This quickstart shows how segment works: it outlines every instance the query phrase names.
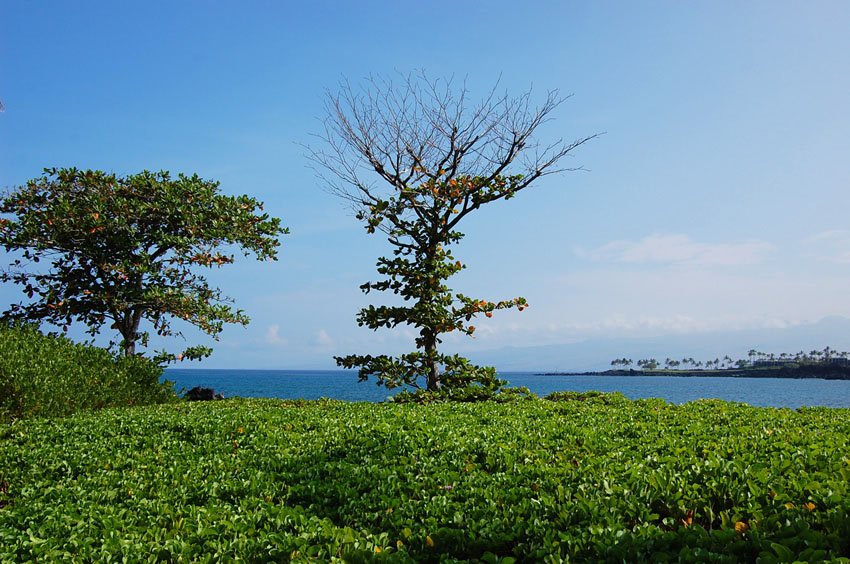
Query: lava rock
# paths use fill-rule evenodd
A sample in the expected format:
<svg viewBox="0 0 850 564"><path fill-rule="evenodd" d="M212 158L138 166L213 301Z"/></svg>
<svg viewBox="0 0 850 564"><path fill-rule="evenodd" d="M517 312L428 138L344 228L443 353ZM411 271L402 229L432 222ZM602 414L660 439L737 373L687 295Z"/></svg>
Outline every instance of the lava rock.
<svg viewBox="0 0 850 564"><path fill-rule="evenodd" d="M184 397L190 401L208 401L224 399L223 393L215 393L214 389L197 386L187 391Z"/></svg>

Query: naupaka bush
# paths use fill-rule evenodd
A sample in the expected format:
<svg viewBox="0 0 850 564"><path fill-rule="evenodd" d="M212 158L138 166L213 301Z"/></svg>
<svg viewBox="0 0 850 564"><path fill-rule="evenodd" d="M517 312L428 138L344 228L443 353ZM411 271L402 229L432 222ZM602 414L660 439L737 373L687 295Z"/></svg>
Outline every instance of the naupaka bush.
<svg viewBox="0 0 850 564"><path fill-rule="evenodd" d="M769 409L709 400L674 406L663 401L566 394L558 402L534 399L502 403L367 404L320 401L230 400L205 404L187 403L85 413L64 419L23 421L2 428L0 438L0 561L52 560L209 561L227 560L272 561L319 559L418 561L463 560L487 562L592 560L637 561L652 559L738 561L828 560L850 556L850 444L850 413L843 409Z"/></svg>
<svg viewBox="0 0 850 564"><path fill-rule="evenodd" d="M67 416L79 410L112 406L142 405L169 401L176 398L172 383L161 383L163 371L160 365L140 357L118 358L106 350L84 344L75 343L61 336L44 335L34 326L11 326L0 324L0 423L17 418L40 416Z"/></svg>

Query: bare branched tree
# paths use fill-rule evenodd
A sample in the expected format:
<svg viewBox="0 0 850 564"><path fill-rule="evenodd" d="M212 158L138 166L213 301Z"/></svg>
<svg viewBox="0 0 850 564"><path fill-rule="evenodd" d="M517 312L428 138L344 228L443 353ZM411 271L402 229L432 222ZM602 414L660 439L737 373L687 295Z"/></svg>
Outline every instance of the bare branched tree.
<svg viewBox="0 0 850 564"><path fill-rule="evenodd" d="M456 296L441 282L464 267L444 248L463 237L455 228L462 219L485 204L515 196L542 176L577 169L561 165L565 156L598 135L542 144L533 136L565 99L556 91L548 92L540 105L534 105L530 90L517 97L499 93L498 82L478 103L473 101L465 83L456 87L452 80L432 79L423 73L400 76L397 80L372 76L361 88L344 80L337 91L326 93L326 117L320 147L308 147L308 154L328 191L348 201L371 234L378 228L387 234L397 259L380 258L377 269L390 280L362 285L364 290L389 290L416 304L407 308L370 307L361 311L358 322L374 329L406 323L421 330L416 346L424 352L402 357L401 361L380 357L351 356L336 359L341 366L361 366L361 380L373 375L386 385L406 384L417 387L416 380L424 376L429 390L447 382L438 370L468 371L478 368L453 364L452 358L437 355L436 348L440 334L457 329L471 334L475 327L466 324L477 312L492 315L491 310L526 305L522 298L496 303Z"/></svg>
<svg viewBox="0 0 850 564"><path fill-rule="evenodd" d="M352 202L357 209L366 208L391 193L432 180L456 178L462 176L481 177L492 181L501 176L522 175L524 179L513 188L512 194L528 186L543 175L577 170L581 167L559 167L559 161L574 149L597 136L591 135L568 142L560 140L541 147L533 138L534 132L566 98L551 90L541 105L533 107L531 90L517 97L497 93L497 83L479 103L471 104L466 84L455 92L452 80L433 80L422 74L403 76L400 84L385 78L371 77L364 88L355 88L347 81L342 82L338 92L327 92L322 148L310 148L309 156L317 164L320 175L332 192ZM455 217L455 223L472 210L467 208Z"/></svg>

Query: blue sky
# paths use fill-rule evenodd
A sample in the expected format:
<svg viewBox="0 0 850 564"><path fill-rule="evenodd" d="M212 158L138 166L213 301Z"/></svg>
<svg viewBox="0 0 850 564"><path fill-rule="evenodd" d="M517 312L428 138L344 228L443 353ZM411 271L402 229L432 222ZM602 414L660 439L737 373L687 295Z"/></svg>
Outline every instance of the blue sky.
<svg viewBox="0 0 850 564"><path fill-rule="evenodd" d="M221 181L224 192L257 195L291 230L274 265L241 262L210 275L254 320L248 328L228 327L205 366L283 368L330 367L332 354L402 352L412 344L410 331L374 332L356 327L355 313L366 301L357 286L374 278L374 261L389 248L379 236L369 236L340 201L321 189L299 143L316 143L325 89L335 89L340 79L424 69L432 76L466 78L473 95L481 94L498 79L509 92L558 90L571 95L541 132L541 140L572 139L599 132L607 134L580 148L569 162L589 170L546 178L510 202L490 206L460 226L467 236L453 253L469 267L452 281L464 293L495 299L524 295L533 307L480 320L476 339L446 339L445 349L464 352L615 336L689 334L802 324L829 315L850 316L850 228L846 219L850 200L850 5L846 2L357 2L0 2L0 97L7 109L0 116L0 187L16 187L49 166L96 168L127 174L147 169L194 173ZM2 303L20 299L16 288L0 288ZM847 348L849 338L838 334L832 346Z"/></svg>

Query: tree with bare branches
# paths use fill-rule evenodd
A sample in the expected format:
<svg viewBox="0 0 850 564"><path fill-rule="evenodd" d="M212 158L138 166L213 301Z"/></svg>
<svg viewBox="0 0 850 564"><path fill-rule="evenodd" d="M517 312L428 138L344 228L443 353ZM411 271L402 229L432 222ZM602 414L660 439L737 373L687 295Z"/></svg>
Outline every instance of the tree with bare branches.
<svg viewBox="0 0 850 564"><path fill-rule="evenodd" d="M485 205L512 198L543 176L574 169L560 166L561 159L597 135L584 136L570 142L539 143L533 136L565 99L556 91L548 92L540 105L534 105L531 90L515 97L500 93L496 84L478 103L471 100L466 84L456 86L452 80L431 79L423 73L393 79L371 78L361 88L344 81L336 92L328 92L321 147L308 147L309 155L328 190L349 202L369 233L384 232L393 250L392 257L381 257L376 266L383 279L361 285L362 291L389 291L402 297L408 306L370 306L359 311L358 324L373 329L407 324L418 330L417 351L399 357L356 355L335 358L339 366L358 369L362 381L371 377L390 388L403 385L430 390L464 387L472 383L500 387L494 369L474 366L462 357L439 354L437 348L443 334L456 330L472 336L476 328L469 322L480 313L490 318L495 310L528 307L524 297L495 302L455 294L444 282L465 267L448 249L464 236L457 229L462 220Z"/></svg>

